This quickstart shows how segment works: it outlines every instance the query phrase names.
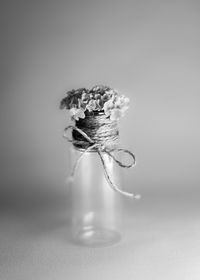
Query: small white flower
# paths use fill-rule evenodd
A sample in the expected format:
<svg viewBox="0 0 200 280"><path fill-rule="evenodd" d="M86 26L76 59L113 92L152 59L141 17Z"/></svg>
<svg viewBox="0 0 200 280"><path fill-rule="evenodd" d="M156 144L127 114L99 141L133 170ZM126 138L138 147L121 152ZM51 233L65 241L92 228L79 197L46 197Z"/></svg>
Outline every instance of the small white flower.
<svg viewBox="0 0 200 280"><path fill-rule="evenodd" d="M124 104L129 105L130 101L131 100L127 97L124 97Z"/></svg>
<svg viewBox="0 0 200 280"><path fill-rule="evenodd" d="M117 98L116 99L115 104L115 108L121 108L121 101L119 97Z"/></svg>
<svg viewBox="0 0 200 280"><path fill-rule="evenodd" d="M114 109L111 111L110 118L110 119L114 121L114 120L118 120L123 116L123 112L119 109Z"/></svg>
<svg viewBox="0 0 200 280"><path fill-rule="evenodd" d="M103 109L106 115L109 116L111 114L111 110L114 109L114 104L112 99L108 100L108 101L104 103L104 105Z"/></svg>
<svg viewBox="0 0 200 280"><path fill-rule="evenodd" d="M87 105L86 104L86 109L90 112L94 111L96 108L96 101L92 99L92 101L91 99Z"/></svg>
<svg viewBox="0 0 200 280"><path fill-rule="evenodd" d="M123 102L123 107L129 108L127 107L129 107L130 99L128 97L124 97L123 95L123 100L122 104Z"/></svg>
<svg viewBox="0 0 200 280"><path fill-rule="evenodd" d="M118 91L107 86L96 85L90 90L83 88L78 89L67 92L67 96L61 101L60 106L61 109L65 108L70 110L70 114L74 120L79 120L79 118L85 118L85 112L86 110L90 112L97 111L104 111L105 115L111 119L118 120L124 113L128 108L129 104L129 98L125 97L124 95L120 95Z"/></svg>
<svg viewBox="0 0 200 280"><path fill-rule="evenodd" d="M81 99L78 99L78 108L80 108L84 111L85 111L87 103L86 101L82 101Z"/></svg>
<svg viewBox="0 0 200 280"><path fill-rule="evenodd" d="M73 119L78 120L80 119L78 118L85 118L85 115L83 109L71 108L69 111L71 116L72 116Z"/></svg>
<svg viewBox="0 0 200 280"><path fill-rule="evenodd" d="M125 97L123 100L123 104L121 108L121 109L123 112L123 113L127 110L129 106L130 100L129 98Z"/></svg>

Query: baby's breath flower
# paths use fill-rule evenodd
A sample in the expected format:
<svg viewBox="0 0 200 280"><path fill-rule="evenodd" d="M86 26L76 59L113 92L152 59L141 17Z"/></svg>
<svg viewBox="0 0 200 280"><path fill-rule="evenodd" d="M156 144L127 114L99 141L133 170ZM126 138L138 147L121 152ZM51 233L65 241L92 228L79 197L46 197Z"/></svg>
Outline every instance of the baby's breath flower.
<svg viewBox="0 0 200 280"><path fill-rule="evenodd" d="M79 108L80 109L75 108L71 108L70 111L70 115L71 115L73 119L78 120L80 119L78 118L85 118L85 114L83 110Z"/></svg>
<svg viewBox="0 0 200 280"><path fill-rule="evenodd" d="M103 109L106 115L109 116L111 114L111 110L114 109L114 104L112 99L108 100L108 101L104 103Z"/></svg>
<svg viewBox="0 0 200 280"><path fill-rule="evenodd" d="M60 110L65 108L69 110L71 115L74 120L78 120L80 118L85 118L85 113L87 116L87 112L100 111L104 111L106 116L113 120L118 120L122 116L123 116L129 105L129 98L119 94L116 90L104 85L97 85L89 90L85 88L80 88L76 90L72 90L67 92L67 96L61 100L60 105Z"/></svg>
<svg viewBox="0 0 200 280"><path fill-rule="evenodd" d="M83 101L80 99L78 99L78 108L84 109L82 110L85 111L86 110L87 102L88 101Z"/></svg>
<svg viewBox="0 0 200 280"><path fill-rule="evenodd" d="M121 101L121 105L120 109L124 112L128 109L130 101L129 98L122 96Z"/></svg>
<svg viewBox="0 0 200 280"><path fill-rule="evenodd" d="M123 116L123 112L119 109L113 109L112 111L111 109L110 118L112 120L118 120Z"/></svg>
<svg viewBox="0 0 200 280"><path fill-rule="evenodd" d="M101 99L101 94L98 93L94 95L94 97L96 100Z"/></svg>
<svg viewBox="0 0 200 280"><path fill-rule="evenodd" d="M60 109L64 109L66 106L66 97L62 99L60 103Z"/></svg>
<svg viewBox="0 0 200 280"><path fill-rule="evenodd" d="M95 111L96 107L96 100L93 99L92 98L86 106L86 109L90 112Z"/></svg>
<svg viewBox="0 0 200 280"><path fill-rule="evenodd" d="M103 107L103 103L102 103L101 99L97 99L99 100L96 100L96 109L97 111L101 111Z"/></svg>
<svg viewBox="0 0 200 280"><path fill-rule="evenodd" d="M81 100L84 101L85 101L89 100L89 96L88 93L84 92L83 93L81 97Z"/></svg>
<svg viewBox="0 0 200 280"><path fill-rule="evenodd" d="M108 101L111 97L108 93L104 93L106 94L102 95L101 100L104 102Z"/></svg>

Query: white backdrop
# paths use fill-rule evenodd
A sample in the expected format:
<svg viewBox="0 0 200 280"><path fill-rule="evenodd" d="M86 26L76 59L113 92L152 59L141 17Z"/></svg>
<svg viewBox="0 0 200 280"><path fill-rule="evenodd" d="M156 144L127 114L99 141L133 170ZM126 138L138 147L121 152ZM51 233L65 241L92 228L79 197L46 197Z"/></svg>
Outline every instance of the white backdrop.
<svg viewBox="0 0 200 280"><path fill-rule="evenodd" d="M165 183L170 187L190 188L199 184L199 142L200 138L199 127L199 104L200 100L199 87L200 56L199 51L200 40L199 31L200 22L198 1L90 1L62 1L2 1L1 18L3 25L1 53L2 59L1 107L3 133L0 134L4 139L2 146L3 154L12 158L12 164L20 170L12 172L24 175L24 169L26 174L36 172L35 176L59 185L62 184L65 168L64 150L66 145L61 138L62 130L68 122L68 115L58 110L59 101L69 89L85 86L90 87L96 84L107 84L117 89L131 98L130 110L121 122L121 136L123 145L131 149L137 154L138 166L127 178L139 188L159 188Z"/></svg>
<svg viewBox="0 0 200 280"><path fill-rule="evenodd" d="M66 212L67 196L64 182L68 169L67 150L69 146L62 138L62 131L69 121L67 113L58 109L60 100L68 89L83 87L90 87L96 84L106 84L116 88L131 99L130 109L120 123L122 146L131 150L136 154L137 167L126 173L126 189L141 193L143 197L141 203L133 206L127 202L127 215L136 214L137 225L130 221L133 232L127 230L129 253L129 261L127 279L145 279L149 276L142 269L142 258L146 259L146 267L151 270L152 279L172 279L172 275L179 275L181 279L199 279L197 274L198 250L192 251L192 247L198 246L199 222L199 202L200 132L199 128L200 112L199 76L200 70L200 2L191 0L173 1L159 0L124 1L116 0L101 1L91 0L10 1L2 0L0 9L1 31L0 121L1 127L0 140L1 184L0 195L3 236L2 249L3 279L26 279L32 267L38 271L37 279L63 279L67 275L74 279L78 272L87 278L94 275L88 263L87 273L83 274L84 268L80 266L82 253L78 253L78 249L66 255L60 255L59 233L55 240L54 231ZM141 249L145 238L140 241L137 253L141 258L130 271L132 254L137 238L144 235L146 229L150 236L149 251ZM170 266L170 257L177 263L170 275L161 276ZM111 267L106 279L113 278L119 259ZM66 258L74 258L70 263L70 273L67 274L67 262L59 259ZM19 227L20 236L8 236L9 230L14 231ZM189 260L190 265L184 275L179 266L185 267ZM47 269L55 262L55 275ZM101 261L95 250L95 266ZM44 261L44 271L40 273L39 264ZM42 228L39 234L32 224ZM153 263L147 262L153 253L154 259ZM138 228L138 236L134 236L134 228ZM167 251L177 245L176 252ZM36 266L32 265L38 257L40 261ZM63 271L59 278L55 278L58 271ZM33 229L26 235L26 227ZM79 266L75 266L77 257L80 261ZM58 260L53 259L54 249ZM23 219L22 224L18 225L18 219ZM168 239L171 229L174 235ZM185 234L179 243L181 232ZM86 251L89 257L94 251ZM193 271L192 277L188 277L189 271ZM187 244L185 252L180 251ZM39 246L44 252L37 252ZM142 220L147 227L141 226ZM159 264L161 268L156 275ZM19 264L21 271L16 270ZM31 240L29 234L34 233ZM186 243L194 240L194 244ZM155 245L151 240L157 240ZM160 230L156 231L157 225ZM158 260L162 261L157 265Z"/></svg>

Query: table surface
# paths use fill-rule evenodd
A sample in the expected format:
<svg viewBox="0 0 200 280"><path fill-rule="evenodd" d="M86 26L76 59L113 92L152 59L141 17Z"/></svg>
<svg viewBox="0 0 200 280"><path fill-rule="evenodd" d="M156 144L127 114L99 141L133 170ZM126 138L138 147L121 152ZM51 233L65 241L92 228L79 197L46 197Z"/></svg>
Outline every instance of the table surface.
<svg viewBox="0 0 200 280"><path fill-rule="evenodd" d="M88 248L76 246L69 241L69 224L67 212L68 207L63 198L47 199L45 203L42 199L29 201L23 205L11 203L9 207L2 207L0 217L0 280L36 280L97 279L123 279L130 280L134 279L141 280L146 279L161 280L195 280L200 279L200 210L198 195L189 196L153 195L147 195L139 202L127 202L124 214L124 236L120 243L109 247L99 248Z"/></svg>

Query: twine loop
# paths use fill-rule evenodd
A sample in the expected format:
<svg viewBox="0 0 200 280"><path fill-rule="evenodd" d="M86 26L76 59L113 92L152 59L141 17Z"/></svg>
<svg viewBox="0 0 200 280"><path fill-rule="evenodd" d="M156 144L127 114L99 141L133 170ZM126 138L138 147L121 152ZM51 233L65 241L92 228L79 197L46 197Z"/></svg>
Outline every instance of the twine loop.
<svg viewBox="0 0 200 280"><path fill-rule="evenodd" d="M100 158L103 168L105 176L106 179L110 187L115 191L127 197L138 199L140 198L140 195L127 192L122 190L117 186L115 184L111 179L103 155L103 153L105 153L115 161L120 167L125 168L130 168L134 166L135 166L136 162L135 155L130 151L126 149L121 148L117 148L110 146L110 144L108 140L99 143L94 141L90 136L81 129L76 126L70 125L64 129L64 133L63 137L67 139L67 141L72 143L76 146L77 145L86 145L86 147L83 152L76 161L72 169L71 175L68 179L68 181L73 181L74 175L80 161L86 152L92 151L96 151L98 154ZM129 164L125 163L124 163L116 157L113 153L113 152L126 154L131 157L131 161ZM70 129L77 132L82 136L82 140L70 139L67 135L67 133Z"/></svg>

